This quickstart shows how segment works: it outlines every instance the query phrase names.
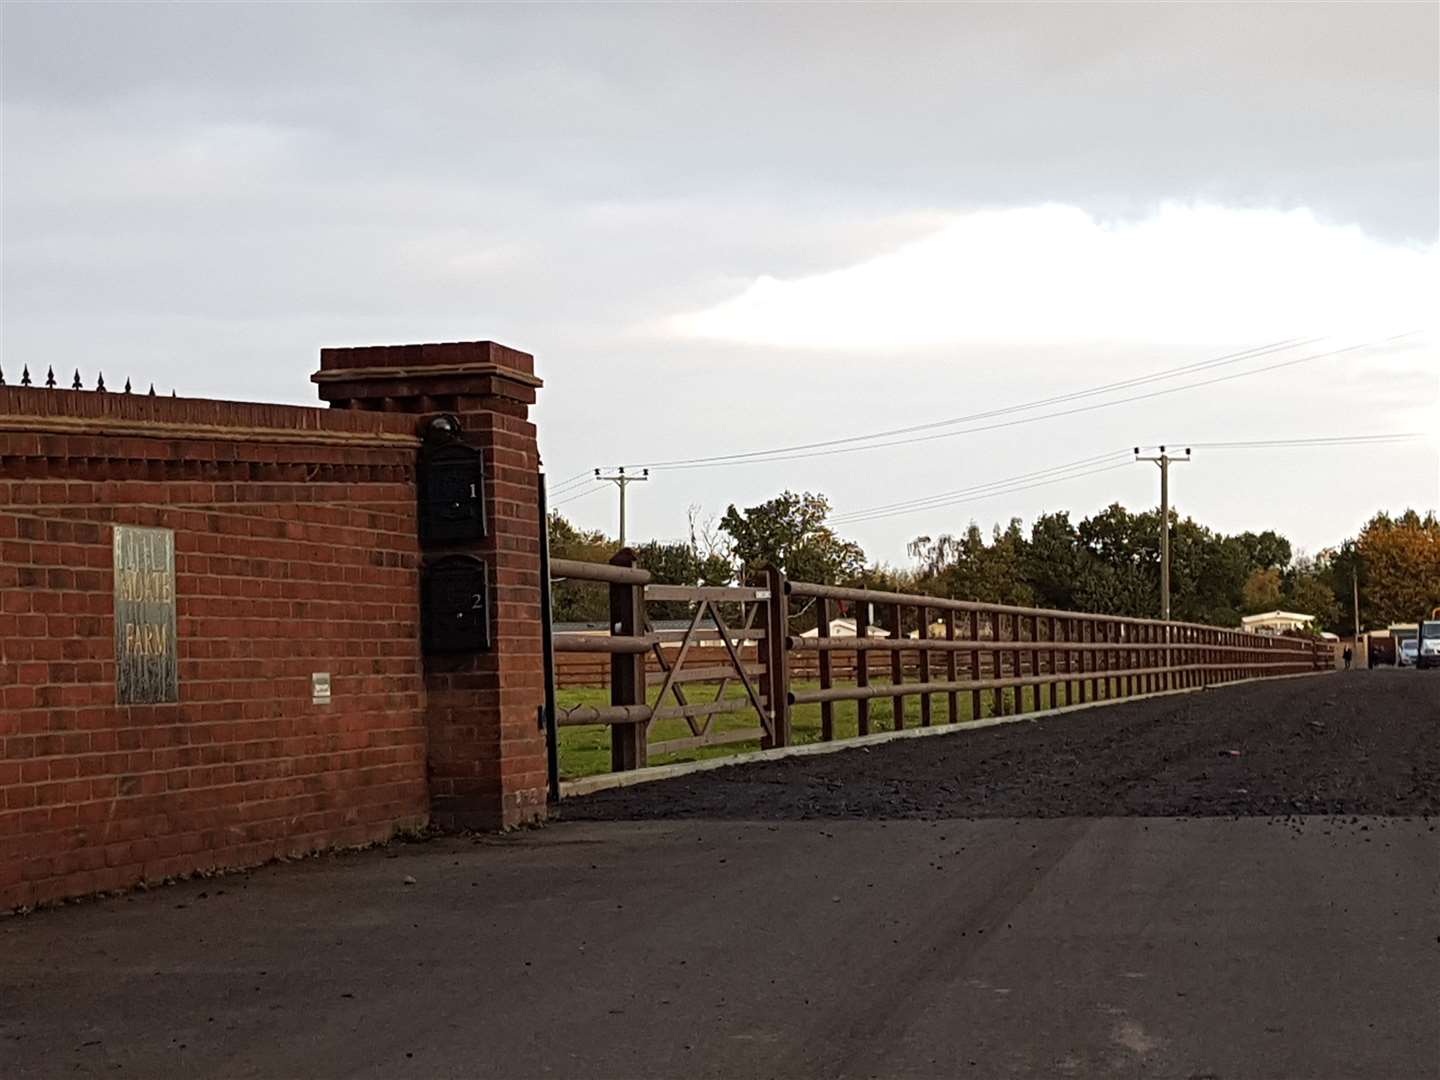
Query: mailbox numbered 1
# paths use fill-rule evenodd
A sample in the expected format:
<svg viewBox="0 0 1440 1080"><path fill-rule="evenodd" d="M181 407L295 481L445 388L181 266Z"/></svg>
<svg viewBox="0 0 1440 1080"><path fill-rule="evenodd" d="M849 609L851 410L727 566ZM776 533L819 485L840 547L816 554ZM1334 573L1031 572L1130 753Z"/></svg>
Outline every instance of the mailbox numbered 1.
<svg viewBox="0 0 1440 1080"><path fill-rule="evenodd" d="M451 555L436 560L426 565L423 588L423 635L425 651L429 653L471 653L488 649L490 644L489 623L489 591L487 566L482 560L468 555Z"/></svg>
<svg viewBox="0 0 1440 1080"><path fill-rule="evenodd" d="M431 543L451 543L482 539L486 532L484 504L483 455L479 450L457 442L424 448L419 464L418 484L420 507L419 521L422 540Z"/></svg>

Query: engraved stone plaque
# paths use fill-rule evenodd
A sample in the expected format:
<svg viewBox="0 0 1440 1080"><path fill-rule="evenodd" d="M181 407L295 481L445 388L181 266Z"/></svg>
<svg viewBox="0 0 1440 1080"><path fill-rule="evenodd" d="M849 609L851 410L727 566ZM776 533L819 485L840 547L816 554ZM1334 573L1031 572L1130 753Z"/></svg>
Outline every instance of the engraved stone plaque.
<svg viewBox="0 0 1440 1080"><path fill-rule="evenodd" d="M117 702L121 705L178 702L174 536L172 530L118 525L114 527L113 548Z"/></svg>

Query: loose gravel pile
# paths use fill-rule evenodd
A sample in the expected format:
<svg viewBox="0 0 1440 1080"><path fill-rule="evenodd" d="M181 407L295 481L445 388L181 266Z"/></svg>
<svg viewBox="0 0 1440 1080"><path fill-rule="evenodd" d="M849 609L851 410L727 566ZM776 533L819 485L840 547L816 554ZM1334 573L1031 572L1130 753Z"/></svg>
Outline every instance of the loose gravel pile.
<svg viewBox="0 0 1440 1080"><path fill-rule="evenodd" d="M933 738L909 739L863 749L732 767L565 800L561 816L568 819L726 818L730 819L1056 817L1141 816L1440 815L1440 672L1377 670L1261 682L1126 703Z"/></svg>

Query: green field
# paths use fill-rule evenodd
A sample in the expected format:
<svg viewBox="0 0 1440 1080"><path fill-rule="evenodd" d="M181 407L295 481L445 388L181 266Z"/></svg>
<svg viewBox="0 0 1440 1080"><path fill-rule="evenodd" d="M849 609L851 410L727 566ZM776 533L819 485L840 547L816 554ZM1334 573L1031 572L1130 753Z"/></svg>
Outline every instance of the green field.
<svg viewBox="0 0 1440 1080"><path fill-rule="evenodd" d="M563 780L610 772L610 730L608 724L559 728L559 767ZM651 755L648 763L655 765L722 757L759 749L759 742L751 741ZM791 709L792 740L795 745L820 741L820 705L797 705ZM610 702L608 688L570 688L557 690L557 703L563 708L579 705L606 706ZM836 740L857 735L856 702L838 702L833 704ZM871 733L894 730L893 699L886 697L870 701ZM650 743L690 736L691 732L684 719L672 718L651 723ZM712 733L758 727L758 718L752 713L721 714L712 718ZM952 723L947 713L947 694L932 694L933 724ZM920 726L920 698L914 696L905 698L905 727ZM691 702L713 700L715 686L691 685L687 689ZM972 720L969 691L959 692L959 721ZM1024 688L1024 703L1027 710L1036 709L1035 688ZM728 686L725 699L743 699L746 695L742 686ZM982 695L982 717L993 715L989 691ZM818 682L792 683L792 690L816 689ZM1006 712L1013 711L1014 689L1006 691ZM654 706L659 687L652 688L649 702Z"/></svg>

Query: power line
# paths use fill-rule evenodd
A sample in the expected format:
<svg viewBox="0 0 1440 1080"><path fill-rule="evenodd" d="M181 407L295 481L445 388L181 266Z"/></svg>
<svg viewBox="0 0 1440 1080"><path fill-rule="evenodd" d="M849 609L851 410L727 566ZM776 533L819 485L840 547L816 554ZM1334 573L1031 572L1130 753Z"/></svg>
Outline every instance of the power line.
<svg viewBox="0 0 1440 1080"><path fill-rule="evenodd" d="M921 497L884 504L836 515L831 521L838 522L853 518L894 510L923 509L928 508L928 504L937 503L950 498L975 494L990 488L1033 479L1050 474L1093 465L1121 457L1130 457L1129 449L1119 449L1114 451L1043 469L998 480Z"/></svg>
<svg viewBox="0 0 1440 1080"><path fill-rule="evenodd" d="M1419 331L1409 332L1184 385L1067 410L910 439L898 439L861 446L846 445L878 439L889 435L928 430L1033 409L1049 404L1081 399L1113 390L1158 381L1201 370L1212 369L1314 343L1323 338L1291 339L1146 375L1036 401L903 428L767 450L647 463L632 467L665 469L710 468L805 459L833 453L849 453L905 445L1004 428L1087 412L1202 387L1377 346L1412 336ZM1333 440L1265 440L1240 443L1189 443L1208 448L1247 448L1271 445L1300 445L1411 438L1416 434ZM580 489L591 476L591 470L584 470L555 485L550 492L552 496Z"/></svg>
<svg viewBox="0 0 1440 1080"><path fill-rule="evenodd" d="M738 461L761 456L838 446L965 423L1023 411L1173 377L1199 370L1226 365L1323 340L1319 338L1302 339L1296 338L1272 343L1124 380L1033 401L946 419L859 435L756 451L647 463L650 467L663 468L731 460Z"/></svg>
<svg viewBox="0 0 1440 1080"><path fill-rule="evenodd" d="M1057 476L1035 482L994 488L976 495L923 507L903 509L848 518L840 522L845 526L927 510L946 508L967 503L987 500L991 498L1129 467L1132 462L1127 460L1101 467Z"/></svg>
<svg viewBox="0 0 1440 1080"><path fill-rule="evenodd" d="M563 486L576 480L588 477L592 474L592 470L588 468L570 476L563 480L558 482L556 486Z"/></svg>
<svg viewBox="0 0 1440 1080"><path fill-rule="evenodd" d="M587 478L592 475L592 470L587 468L560 481L555 482L549 489L553 491L574 484L575 481Z"/></svg>
<svg viewBox="0 0 1440 1080"><path fill-rule="evenodd" d="M578 494L574 494L550 504L551 509L557 508L568 503L576 501L604 490L602 487L597 487L582 491Z"/></svg>
<svg viewBox="0 0 1440 1080"><path fill-rule="evenodd" d="M558 497L562 497L588 487L586 482L577 482L567 486L563 486L547 492L548 498L552 501Z"/></svg>
<svg viewBox="0 0 1440 1080"><path fill-rule="evenodd" d="M861 446L836 446L811 452L759 451L743 459L733 455L722 459L690 459L688 465L683 459L675 463L650 466L655 468L686 469L727 467L734 465L769 463L867 451L903 445L910 445L1028 424L1044 420L1080 414L1199 388L1389 343L1413 335L1417 330L1406 333L1287 360L1277 363L1182 385L1097 403L965 429L873 443ZM1086 395L1090 391L1081 391L1075 397ZM1011 411L1017 411L1022 407L1016 406ZM1265 355L1257 350L1254 355Z"/></svg>
<svg viewBox="0 0 1440 1080"><path fill-rule="evenodd" d="M552 497L570 490L574 490L583 486L585 482L591 479L593 475L593 469L587 469L573 475L564 480L548 486L547 493Z"/></svg>
<svg viewBox="0 0 1440 1080"><path fill-rule="evenodd" d="M827 524L845 526L927 510L941 509L1109 471L1129 465L1133 449L1127 448L965 488L839 514L827 519ZM1209 449L1249 449L1334 446L1339 445L1383 445L1387 443L1425 437L1423 433L1389 433L1383 434L1221 442L1196 442L1167 444ZM1086 468L1124 456L1125 461L1096 468Z"/></svg>
<svg viewBox="0 0 1440 1080"><path fill-rule="evenodd" d="M1400 433L1348 436L1220 442L1191 442L1183 444L1194 448L1217 449L1243 449L1348 445L1382 444L1426 437L1424 432L1407 432Z"/></svg>

